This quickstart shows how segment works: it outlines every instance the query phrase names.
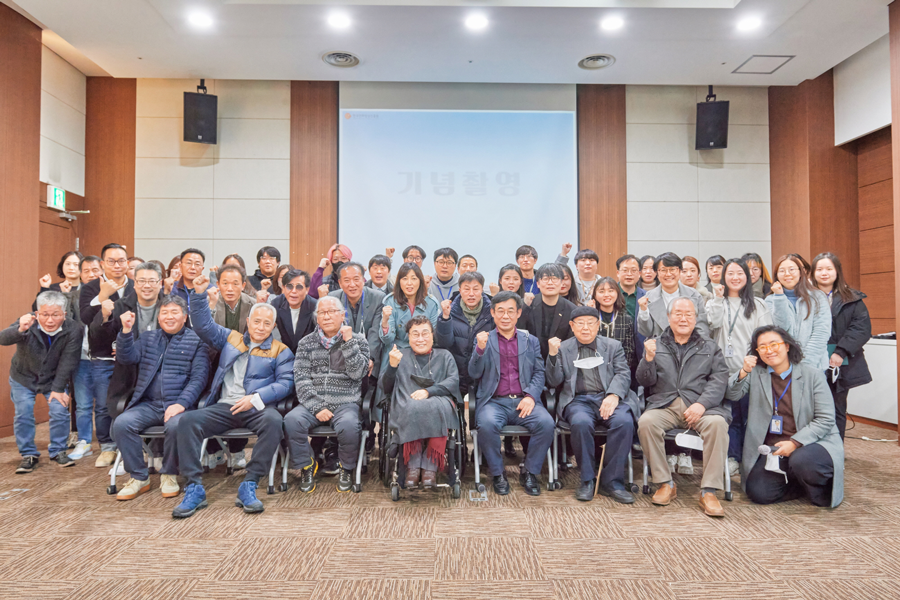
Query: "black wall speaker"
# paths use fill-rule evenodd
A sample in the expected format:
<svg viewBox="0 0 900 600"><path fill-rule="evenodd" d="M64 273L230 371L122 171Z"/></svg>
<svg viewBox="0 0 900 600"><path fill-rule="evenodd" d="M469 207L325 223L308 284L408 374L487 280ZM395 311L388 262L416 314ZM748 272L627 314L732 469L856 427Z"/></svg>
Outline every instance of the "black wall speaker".
<svg viewBox="0 0 900 600"><path fill-rule="evenodd" d="M184 142L190 142L208 144L217 144L217 96L200 93L184 92Z"/></svg>
<svg viewBox="0 0 900 600"><path fill-rule="evenodd" d="M723 149L727 148L729 109L729 101L711 101L698 103L697 108L696 131L696 150Z"/></svg>

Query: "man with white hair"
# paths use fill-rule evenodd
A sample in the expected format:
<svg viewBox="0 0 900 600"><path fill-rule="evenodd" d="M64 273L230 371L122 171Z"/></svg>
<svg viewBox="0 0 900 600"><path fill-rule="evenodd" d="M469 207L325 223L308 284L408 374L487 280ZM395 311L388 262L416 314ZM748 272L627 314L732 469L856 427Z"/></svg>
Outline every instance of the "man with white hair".
<svg viewBox="0 0 900 600"><path fill-rule="evenodd" d="M274 455L283 437L283 419L274 405L293 391L292 365L294 357L289 348L272 337L276 322L276 311L271 305L257 303L250 310L247 320L247 330L243 335L213 322L207 298L208 277L201 275L194 279L190 306L191 320L195 332L209 346L220 352L219 364L210 387L210 399L216 401L205 408L183 414L177 427L178 460L181 473L187 480L183 502L172 511L175 518L186 518L208 505L202 482L200 450L203 440L235 428L246 427L258 435L244 479L239 488L236 505L249 513L263 512L265 506L255 495L259 479L267 474Z"/></svg>
<svg viewBox="0 0 900 600"><path fill-rule="evenodd" d="M35 427L34 407L36 394L46 395L49 407L50 439L48 450L50 458L63 468L76 464L65 454L70 425L68 383L79 365L83 335L83 326L66 317L67 299L61 292L48 291L40 294L36 299L37 312L26 314L0 333L0 346L17 345L11 362L9 382L12 401L15 409L14 432L22 461L16 470L18 474L30 473L36 468L40 454L35 444Z"/></svg>
<svg viewBox="0 0 900 600"><path fill-rule="evenodd" d="M294 381L299 403L283 420L290 446L292 468L301 471L300 489L307 493L314 491L316 464L309 445L309 430L317 426L330 424L337 433L340 469L337 487L339 492L348 492L352 486L352 472L360 451L361 420L360 415L362 380L368 375L370 354L367 339L362 333L354 333L353 327L344 324L345 310L340 298L328 295L319 299L314 316L318 328L299 342L294 365Z"/></svg>

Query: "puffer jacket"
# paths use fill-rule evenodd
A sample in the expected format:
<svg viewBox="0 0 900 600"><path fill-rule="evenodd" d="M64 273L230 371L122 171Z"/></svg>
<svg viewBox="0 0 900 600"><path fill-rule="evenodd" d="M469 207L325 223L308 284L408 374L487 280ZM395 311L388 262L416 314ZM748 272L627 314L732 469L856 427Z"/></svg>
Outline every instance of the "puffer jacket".
<svg viewBox="0 0 900 600"><path fill-rule="evenodd" d="M52 338L52 343L48 346L46 338L50 337L43 333L36 320L26 332L18 332L19 324L18 320L9 327L0 332L0 346L10 346L15 344L17 348L12 358L9 372L12 379L32 391L45 395L51 392L64 393L71 378L79 364L83 337L83 325L67 317L61 326L62 330Z"/></svg>
<svg viewBox="0 0 900 600"><path fill-rule="evenodd" d="M853 290L855 298L845 304L839 294L832 294L831 312L832 316L832 330L828 344L836 346L834 352L848 360L848 364L840 367L838 379L835 384L836 391L840 392L869 383L873 380L864 355L864 346L871 337L871 323L868 311L864 302L865 294L859 291Z"/></svg>
<svg viewBox="0 0 900 600"><path fill-rule="evenodd" d="M127 333L120 332L116 338L117 348L116 361L126 365L138 365L137 379L131 401L132 405L144 400L144 395L158 370L161 378L161 388L166 408L174 404L179 404L187 410L195 408L207 382L210 365L209 353L207 347L195 332L185 326L169 340L162 329L146 331L135 341L134 330Z"/></svg>
<svg viewBox="0 0 900 600"><path fill-rule="evenodd" d="M438 318L435 330L436 346L450 351L454 358L459 372L461 394L465 395L471 382L468 373L468 362L474 347L475 337L479 332L493 330L495 326L490 310L491 304L491 299L488 295L482 294L482 309L477 318L474 326L470 326L461 306L461 299L458 295L452 302L449 319L444 319L442 314Z"/></svg>

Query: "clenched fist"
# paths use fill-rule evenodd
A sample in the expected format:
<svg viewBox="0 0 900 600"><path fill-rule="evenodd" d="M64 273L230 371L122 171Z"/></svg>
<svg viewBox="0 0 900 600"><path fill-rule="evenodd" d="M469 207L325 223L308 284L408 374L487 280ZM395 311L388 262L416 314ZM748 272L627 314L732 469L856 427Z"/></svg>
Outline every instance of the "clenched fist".
<svg viewBox="0 0 900 600"><path fill-rule="evenodd" d="M449 319L450 315L451 307L452 303L450 299L446 299L441 302L442 313L444 320Z"/></svg>
<svg viewBox="0 0 900 600"><path fill-rule="evenodd" d="M388 324L393 311L392 306L384 306L382 314L382 322L385 327Z"/></svg>
<svg viewBox="0 0 900 600"><path fill-rule="evenodd" d="M322 258L319 264L319 268L324 270L329 264L329 262L327 258Z"/></svg>
<svg viewBox="0 0 900 600"><path fill-rule="evenodd" d="M329 286L324 284L318 287L317 290L319 298L323 298L329 294Z"/></svg>
<svg viewBox="0 0 900 600"><path fill-rule="evenodd" d="M499 293L500 289L499 285L493 282L489 284L490 295L493 296Z"/></svg>
<svg viewBox="0 0 900 600"><path fill-rule="evenodd" d="M557 337L553 337L548 340L548 348L550 356L555 356L558 354L561 343L561 340Z"/></svg>
<svg viewBox="0 0 900 600"><path fill-rule="evenodd" d="M122 324L122 333L130 333L135 323L136 318L134 313L132 311L128 311L119 316Z"/></svg>
<svg viewBox="0 0 900 600"><path fill-rule="evenodd" d="M783 292L783 287L781 283L776 281L776 282L772 284L771 289L772 294L781 295L785 292Z"/></svg>
<svg viewBox="0 0 900 600"><path fill-rule="evenodd" d="M36 320L35 315L31 313L24 315L19 319L19 323L18 332L22 333L26 332L34 323Z"/></svg>
<svg viewBox="0 0 900 600"><path fill-rule="evenodd" d="M215 310L219 297L219 292L217 288L208 288L208 304L211 311Z"/></svg>
<svg viewBox="0 0 900 600"><path fill-rule="evenodd" d="M210 281L208 277L202 274L193 280L194 290L195 293L200 294L204 293L207 289L210 283Z"/></svg>
<svg viewBox="0 0 900 600"><path fill-rule="evenodd" d="M568 256L569 252L571 251L573 247L573 243L564 243L562 246L561 256Z"/></svg>
<svg viewBox="0 0 900 600"><path fill-rule="evenodd" d="M638 304L640 308L640 310L644 311L648 310L649 304L649 299L646 297L648 296L644 296L639 299L638 300Z"/></svg>
<svg viewBox="0 0 900 600"><path fill-rule="evenodd" d="M744 357L742 369L746 372L745 373L749 374L756 365L758 360L756 356L750 355Z"/></svg>
<svg viewBox="0 0 900 600"><path fill-rule="evenodd" d="M526 305L531 306L535 296L534 294L530 292L526 292L524 296L524 301Z"/></svg>
<svg viewBox="0 0 900 600"><path fill-rule="evenodd" d="M399 350L395 344L392 349L389 353L389 362L390 366L396 368L400 364L402 357L402 351Z"/></svg>
<svg viewBox="0 0 900 600"><path fill-rule="evenodd" d="M476 334L477 345L479 349L484 350L487 344L489 336L489 332L483 331Z"/></svg>
<svg viewBox="0 0 900 600"><path fill-rule="evenodd" d="M52 282L51 276L49 273L42 276L39 280L39 284L41 288L49 288Z"/></svg>
<svg viewBox="0 0 900 600"><path fill-rule="evenodd" d="M645 359L649 362L653 361L655 357L657 349L657 343L655 339L649 339L644 342L645 354Z"/></svg>
<svg viewBox="0 0 900 600"><path fill-rule="evenodd" d="M393 256L396 250L394 247L387 247L385 250L385 255L389 258L393 258Z"/></svg>
<svg viewBox="0 0 900 600"><path fill-rule="evenodd" d="M426 289L430 288L432 277L431 275L425 275L425 285Z"/></svg>
<svg viewBox="0 0 900 600"><path fill-rule="evenodd" d="M103 320L104 322L107 321L112 314L115 306L113 301L109 299L101 301L101 308Z"/></svg>
<svg viewBox="0 0 900 600"><path fill-rule="evenodd" d="M72 289L72 285L68 280L64 280L59 284L61 292L66 293L70 292Z"/></svg>
<svg viewBox="0 0 900 600"><path fill-rule="evenodd" d="M271 288L273 282L269 279L264 279L260 281L261 292L262 291L266 291Z"/></svg>
<svg viewBox="0 0 900 600"><path fill-rule="evenodd" d="M340 331L342 338L345 342L349 342L352 338L353 334L353 329L349 325L345 325L341 327Z"/></svg>
<svg viewBox="0 0 900 600"><path fill-rule="evenodd" d="M176 279L172 277L168 277L163 280L163 289L164 295L169 295L174 286Z"/></svg>
<svg viewBox="0 0 900 600"><path fill-rule="evenodd" d="M259 290L261 291L256 292L256 303L267 303L269 296L269 292L264 290Z"/></svg>
<svg viewBox="0 0 900 600"><path fill-rule="evenodd" d="M724 285L718 284L714 284L713 289L717 298L724 298L724 293L725 289Z"/></svg>

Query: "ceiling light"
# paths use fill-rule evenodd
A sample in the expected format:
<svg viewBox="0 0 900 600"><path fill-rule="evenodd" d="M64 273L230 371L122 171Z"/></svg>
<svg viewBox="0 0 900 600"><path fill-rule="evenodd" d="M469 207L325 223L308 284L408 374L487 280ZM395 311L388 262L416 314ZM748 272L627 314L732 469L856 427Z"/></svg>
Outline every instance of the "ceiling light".
<svg viewBox="0 0 900 600"><path fill-rule="evenodd" d="M608 31L612 31L620 29L624 26L624 20L618 17L607 17L601 21L601 28Z"/></svg>
<svg viewBox="0 0 900 600"><path fill-rule="evenodd" d="M488 25L489 21L484 15L478 14L473 14L466 18L465 23L466 27L472 30L481 30L485 29Z"/></svg>
<svg viewBox="0 0 900 600"><path fill-rule="evenodd" d="M350 26L351 22L350 18L346 14L340 13L334 13L328 17L328 24L333 27L337 29L344 29Z"/></svg>
<svg viewBox="0 0 900 600"><path fill-rule="evenodd" d="M762 25L762 21L758 18L754 17L745 18L738 22L737 27L738 31L751 31L757 29Z"/></svg>
<svg viewBox="0 0 900 600"><path fill-rule="evenodd" d="M212 18L208 13L197 11L188 14L188 22L193 26L200 29L206 29L211 28L214 22Z"/></svg>

